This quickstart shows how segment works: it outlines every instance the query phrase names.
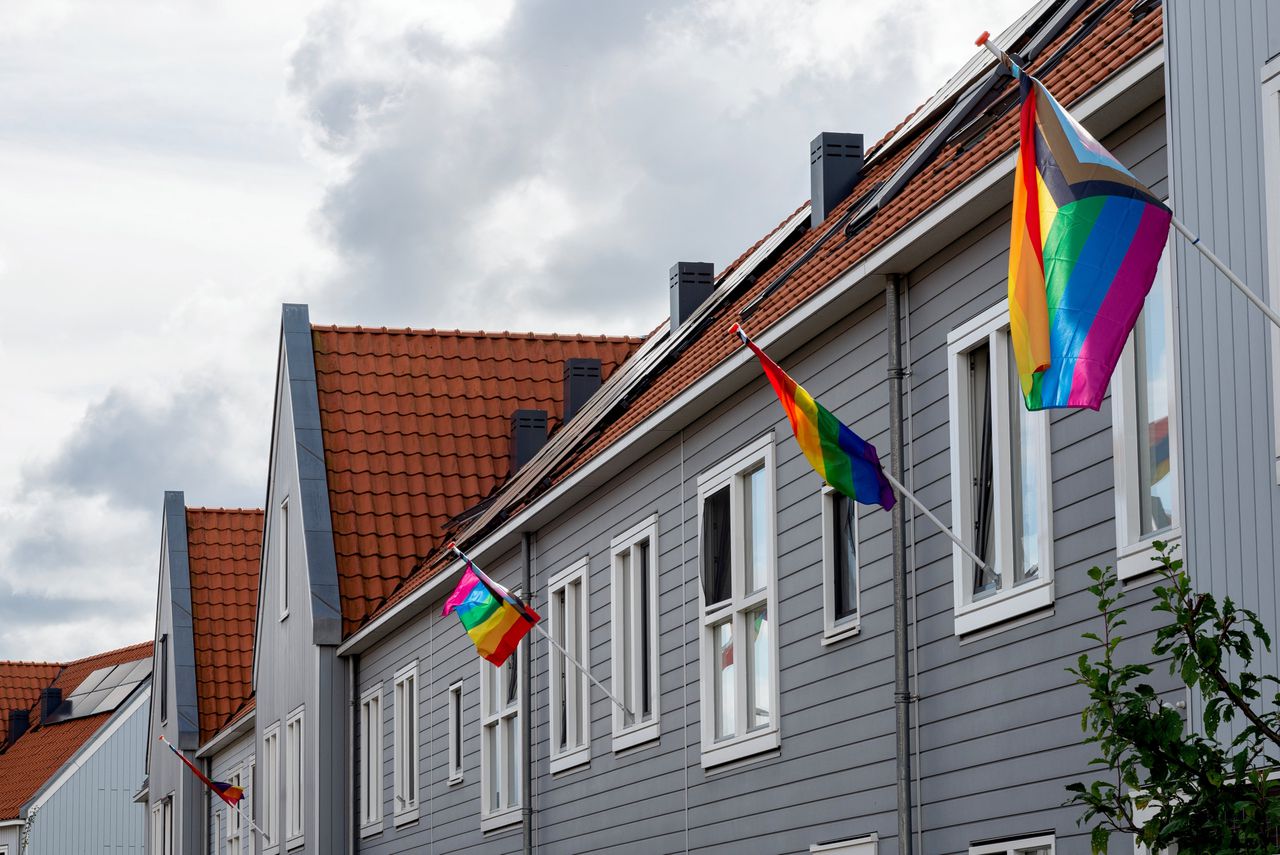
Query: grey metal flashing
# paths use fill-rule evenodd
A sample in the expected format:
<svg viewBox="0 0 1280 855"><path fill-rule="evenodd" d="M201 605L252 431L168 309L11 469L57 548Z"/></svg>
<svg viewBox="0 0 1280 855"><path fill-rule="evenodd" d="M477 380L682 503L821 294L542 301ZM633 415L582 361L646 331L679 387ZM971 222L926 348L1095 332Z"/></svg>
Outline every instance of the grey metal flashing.
<svg viewBox="0 0 1280 855"><path fill-rule="evenodd" d="M336 645L342 641L342 615L319 409L314 360L314 347L308 307L304 304L284 304L282 308L282 349L292 411L306 560L308 570L313 644Z"/></svg>
<svg viewBox="0 0 1280 855"><path fill-rule="evenodd" d="M176 701L174 711L178 747L185 750L194 750L199 747L199 726L189 559L185 500L183 491L166 491L164 495L164 524L169 576L171 627L170 659L172 663ZM158 680L156 685L163 685L165 680Z"/></svg>

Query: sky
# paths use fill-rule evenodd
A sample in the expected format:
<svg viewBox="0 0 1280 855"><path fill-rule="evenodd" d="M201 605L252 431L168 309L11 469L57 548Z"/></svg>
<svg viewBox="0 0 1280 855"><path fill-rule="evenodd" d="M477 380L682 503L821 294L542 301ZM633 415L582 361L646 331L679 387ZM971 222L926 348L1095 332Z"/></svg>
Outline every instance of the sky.
<svg viewBox="0 0 1280 855"><path fill-rule="evenodd" d="M402 327L643 334L667 315L667 269L678 259L728 263L808 198L808 143L820 130L861 132L869 144L895 125L974 54L973 36L1009 25L1031 0L705 0L396 0L5 0L0 10L0 380L0 659L66 660L152 637L164 490L183 490L190 506L258 507L264 499L281 302L307 302L313 322Z"/></svg>

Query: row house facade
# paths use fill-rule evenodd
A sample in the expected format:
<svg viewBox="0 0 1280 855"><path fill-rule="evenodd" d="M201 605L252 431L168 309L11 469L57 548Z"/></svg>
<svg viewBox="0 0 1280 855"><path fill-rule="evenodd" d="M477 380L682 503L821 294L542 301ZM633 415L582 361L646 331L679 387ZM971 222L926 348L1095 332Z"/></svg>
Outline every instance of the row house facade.
<svg viewBox="0 0 1280 855"><path fill-rule="evenodd" d="M1087 696L1067 672L1098 622L1086 569L1114 564L1131 599L1131 655L1142 657L1160 620L1148 610L1154 540L1179 544L1200 587L1250 601L1276 627L1275 516L1280 512L1276 348L1260 316L1175 237L1100 411L1025 412L1016 390L1005 302L1018 87L981 53L888 136L868 148L857 133L821 134L811 147L811 198L729 266L679 261L669 270L670 317L643 339L316 326L301 305L283 307L265 510L238 514L238 569L197 571L195 530L214 524L167 495L156 676L152 723L217 778L247 787L244 817L180 780L171 757L150 754L148 816L171 800L174 820L148 826L151 853L518 852L753 853L1040 855L1089 851L1064 785L1093 776L1078 720ZM1276 295L1280 213L1280 17L1269 4L1042 0L999 37L1087 128L1261 292ZM807 465L755 360L727 331L737 321L803 386L880 451L911 490L988 563L985 572L905 502L896 547L893 515L831 494ZM534 632L502 669L482 661L443 604L464 568L445 548L452 541L537 608L556 647ZM895 562L906 572L906 626L895 636ZM1184 685L1157 670L1163 699L1196 708ZM895 698L895 643L905 642L909 691ZM905 732L894 710L910 708Z"/></svg>

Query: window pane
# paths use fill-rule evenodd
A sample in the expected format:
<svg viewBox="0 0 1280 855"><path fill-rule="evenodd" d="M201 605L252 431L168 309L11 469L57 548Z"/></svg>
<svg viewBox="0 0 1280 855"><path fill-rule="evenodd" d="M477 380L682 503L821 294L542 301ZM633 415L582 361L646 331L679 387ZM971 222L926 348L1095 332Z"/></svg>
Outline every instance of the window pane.
<svg viewBox="0 0 1280 855"><path fill-rule="evenodd" d="M498 723L486 726L484 736L486 744L489 770L488 771L490 810L499 810L502 806L503 779L499 754L501 746L498 737Z"/></svg>
<svg viewBox="0 0 1280 855"><path fill-rule="evenodd" d="M732 736L735 731L735 676L732 619L713 627L712 635L714 648L713 653L716 671L714 691L715 711L715 735L717 739Z"/></svg>
<svg viewBox="0 0 1280 855"><path fill-rule="evenodd" d="M842 620L857 615L857 572L856 503L842 494L832 493L834 516L833 548L834 552L834 612L836 620Z"/></svg>
<svg viewBox="0 0 1280 855"><path fill-rule="evenodd" d="M986 571L974 565L971 595L975 599L999 588L999 577L995 572L993 558L994 552L993 414L991 392L989 347L985 342L969 352L969 404L970 466L973 477L971 492L973 499L974 528L971 541L977 554L987 566Z"/></svg>
<svg viewBox="0 0 1280 855"><path fill-rule="evenodd" d="M502 726L505 736L504 758L507 800L503 807L513 806L518 803L520 782L519 778L520 766L518 754L518 736L517 732L518 716L510 716L502 720Z"/></svg>
<svg viewBox="0 0 1280 855"><path fill-rule="evenodd" d="M634 710L634 643L635 623L633 595L633 581L631 563L632 551L627 549L617 555L618 569L618 587L612 594L620 599L618 610L621 625L615 629L615 642L619 647L617 667L618 681L616 688L627 710ZM634 717L628 713L623 713L623 726L630 726L634 721Z"/></svg>
<svg viewBox="0 0 1280 855"><path fill-rule="evenodd" d="M506 677L506 705L510 706L518 703L518 666L519 652L515 651L508 658L504 666Z"/></svg>
<svg viewBox="0 0 1280 855"><path fill-rule="evenodd" d="M462 699L461 686L451 693L452 712L454 760L454 767L452 771L459 772L462 768L462 752L463 748L462 731Z"/></svg>
<svg viewBox="0 0 1280 855"><path fill-rule="evenodd" d="M641 697L640 712L642 717L648 719L652 710L651 690L650 633L650 571L649 540L640 542L637 552L638 565L636 571L639 577L639 619L640 689Z"/></svg>
<svg viewBox="0 0 1280 855"><path fill-rule="evenodd" d="M582 606L582 587L580 582L575 581L566 587L566 614L567 648L571 656L579 662L584 662L582 641L583 629L581 622ZM573 729L569 736L569 743L575 747L583 744L582 733L583 722L581 712L581 675L573 664L566 661L564 669L568 701L578 713L572 717Z"/></svg>
<svg viewBox="0 0 1280 855"><path fill-rule="evenodd" d="M760 590L765 586L767 578L768 547L767 536L769 526L766 517L767 495L764 470L762 466L748 474L743 478L744 498L744 537L746 553L745 558L747 589L748 593Z"/></svg>
<svg viewBox="0 0 1280 855"><path fill-rule="evenodd" d="M763 607L747 613L747 621L749 668L747 688L748 692L749 729L770 725L772 707L770 637L767 608Z"/></svg>
<svg viewBox="0 0 1280 855"><path fill-rule="evenodd" d="M1046 451L1041 431L1025 405L1016 371L1011 369L1009 379L1012 492L1014 515L1014 584L1032 580L1039 576L1040 537L1040 498L1043 494L1040 473ZM1016 365L1011 342L1008 347L1010 365Z"/></svg>
<svg viewBox="0 0 1280 855"><path fill-rule="evenodd" d="M1136 395L1138 429L1137 448L1141 534L1145 537L1173 527L1173 486L1170 474L1169 414L1169 371L1170 357L1166 323L1169 286L1166 263L1162 257L1157 275L1135 329Z"/></svg>
<svg viewBox="0 0 1280 855"><path fill-rule="evenodd" d="M558 703L555 712L555 733L558 746L562 749L566 748L568 737L568 696L567 675L568 666L565 656L553 648L552 653ZM555 639L558 644L568 649L566 626L568 616L566 606L567 588L561 588L552 595L552 626Z"/></svg>
<svg viewBox="0 0 1280 855"><path fill-rule="evenodd" d="M703 589L707 606L728 600L732 593L730 568L730 491L727 486L707 497L703 505L702 557Z"/></svg>

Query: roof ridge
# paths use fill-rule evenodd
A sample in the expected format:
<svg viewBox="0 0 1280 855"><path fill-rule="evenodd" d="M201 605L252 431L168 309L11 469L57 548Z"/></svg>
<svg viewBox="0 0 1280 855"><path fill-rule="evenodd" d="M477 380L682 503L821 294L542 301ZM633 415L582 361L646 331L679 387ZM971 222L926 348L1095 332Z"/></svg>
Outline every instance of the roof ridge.
<svg viewBox="0 0 1280 855"><path fill-rule="evenodd" d="M312 331L436 336L443 337L495 338L534 340L582 341L637 342L645 340L643 335L629 335L613 336L605 334L524 332L505 330L499 331L475 330L399 327L366 327L361 325L313 324Z"/></svg>
<svg viewBox="0 0 1280 855"><path fill-rule="evenodd" d="M63 667L67 667L87 662L91 660L133 651L140 651L153 646L153 641L149 640L97 653L67 662Z"/></svg>
<svg viewBox="0 0 1280 855"><path fill-rule="evenodd" d="M16 666L27 667L65 667L68 663L53 661L27 660L0 660L0 667L12 667Z"/></svg>
<svg viewBox="0 0 1280 855"><path fill-rule="evenodd" d="M216 513L264 514L264 509L260 508L228 507L187 506L185 509L190 512Z"/></svg>

